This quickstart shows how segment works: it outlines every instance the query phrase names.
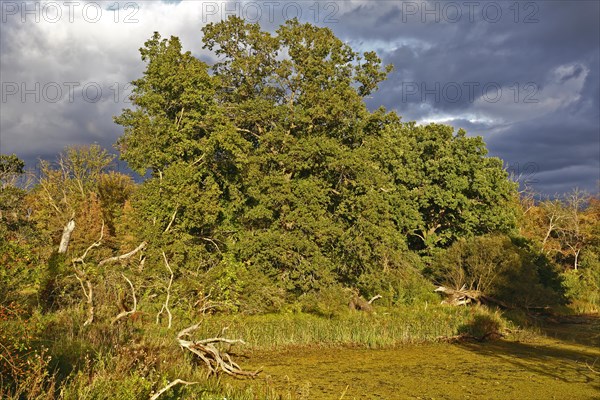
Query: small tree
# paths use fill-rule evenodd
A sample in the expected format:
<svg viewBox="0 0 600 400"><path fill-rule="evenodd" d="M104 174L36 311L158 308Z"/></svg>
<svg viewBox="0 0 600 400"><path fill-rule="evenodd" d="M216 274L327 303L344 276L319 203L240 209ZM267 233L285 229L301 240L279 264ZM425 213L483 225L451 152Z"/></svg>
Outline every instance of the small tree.
<svg viewBox="0 0 600 400"><path fill-rule="evenodd" d="M565 196L564 206L565 205L563 214L557 226L557 231L559 239L566 253L573 257L573 269L578 271L579 257L582 250L589 239L588 225L585 216L584 211L589 201L589 194L576 189Z"/></svg>

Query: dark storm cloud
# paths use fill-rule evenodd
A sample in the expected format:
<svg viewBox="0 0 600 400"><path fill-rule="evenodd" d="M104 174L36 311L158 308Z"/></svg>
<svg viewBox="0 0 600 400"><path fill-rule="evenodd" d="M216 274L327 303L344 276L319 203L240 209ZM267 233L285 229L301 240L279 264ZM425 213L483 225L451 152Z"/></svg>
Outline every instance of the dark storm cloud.
<svg viewBox="0 0 600 400"><path fill-rule="evenodd" d="M101 10L102 17L95 22L83 16L84 2L77 3L74 14L62 7L62 19L53 23L43 12L21 15L24 2L9 2L12 8L16 4L16 13L9 11L3 2L0 23L0 70L2 74L2 94L0 130L0 150L4 153L16 153L25 160L29 167L35 166L38 158L54 159L63 148L70 145L97 143L113 151L112 146L122 132L122 128L114 124L112 118L130 105L126 102L130 91L129 82L141 75L144 66L140 59L138 50L154 31L159 31L166 37L173 35L180 36L185 47L199 55L203 54L198 36L201 26L201 11L194 3L164 4L157 2L127 2L135 8L122 9L120 15L108 10L108 3L91 2L89 8L97 9L99 3L107 7ZM29 2L24 6L29 10L44 9L44 2ZM61 6L62 2L53 2Z"/></svg>
<svg viewBox="0 0 600 400"><path fill-rule="evenodd" d="M526 175L536 189L550 194L578 186L591 190L597 189L600 152L599 1L476 2L418 1L352 1L319 2L317 10L312 2L298 2L303 20L328 27L354 48L361 51L377 50L386 63L393 63L396 69L368 103L372 109L381 105L398 111L404 120L431 121L446 123L485 138L491 155L501 157L512 170ZM96 142L109 148L123 131L111 121L126 105L127 83L140 76L143 67L137 50L157 29L163 36L176 35L181 37L185 49L204 60L213 59L201 47L201 27L208 21L227 16L227 9L244 12L247 3L235 3L182 1L166 4L159 2L140 2L135 24L116 23L113 14L105 11L101 21L92 24L77 18L75 23L21 23L20 19L10 17L0 23L1 64L2 81L29 85L55 83L78 82L74 101L64 98L57 102L33 101L30 94L23 102L19 93L2 102L0 144L1 152L16 152L31 164L37 157L52 158L66 145ZM270 31L298 10L285 4L255 2L262 10L261 24ZM95 102L85 101L82 87L94 84L102 88L102 96ZM461 18L456 20L456 10L460 10ZM271 11L275 19L269 21Z"/></svg>
<svg viewBox="0 0 600 400"><path fill-rule="evenodd" d="M556 192L555 187L560 186L571 187L578 186L589 191L595 191L600 177L600 161L598 157L598 128L593 121L587 121L582 119L574 113L572 116L564 115L545 116L537 119L514 124L501 133L488 138L488 144L492 154L502 157L509 164L522 169L524 165L531 163L535 164L534 173L528 178L535 178L534 185L543 188L546 193Z"/></svg>
<svg viewBox="0 0 600 400"><path fill-rule="evenodd" d="M599 25L600 3L588 1L562 2L555 1L521 2L517 18L512 2L478 2L480 11L488 3L497 4L502 11L502 18L493 23L476 11L471 22L463 2L454 2L463 8L461 21L453 23L441 11L445 2L418 2L411 2L418 10L417 14L406 15L408 4L393 2L360 5L346 12L333 29L348 42L361 48L377 47L385 62L394 64L396 68L389 80L369 102L371 107L381 104L396 110L407 120L444 122L485 138L491 154L500 157L514 169L521 169L525 165L535 188L546 193L556 193L577 186L596 192L600 171L599 62L600 34ZM421 10L436 10L436 3L439 11L423 16ZM523 23L528 15L533 23Z"/></svg>

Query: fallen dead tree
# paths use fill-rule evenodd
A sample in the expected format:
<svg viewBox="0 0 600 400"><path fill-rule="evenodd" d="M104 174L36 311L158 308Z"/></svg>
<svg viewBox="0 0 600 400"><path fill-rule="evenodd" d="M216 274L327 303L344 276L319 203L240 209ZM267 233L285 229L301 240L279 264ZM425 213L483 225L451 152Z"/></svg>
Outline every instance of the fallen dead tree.
<svg viewBox="0 0 600 400"><path fill-rule="evenodd" d="M192 332L199 328L200 322L179 332L177 339L181 347L186 349L198 356L205 364L209 370L209 374L218 374L222 372L235 377L255 377L259 374L261 370L251 371L243 371L240 366L232 360L230 355L226 351L220 350L217 346L220 344L234 345L232 344L246 344L242 339L229 339L217 337L199 340L187 340L183 338L190 336Z"/></svg>
<svg viewBox="0 0 600 400"><path fill-rule="evenodd" d="M447 297L440 303L457 306L472 304L493 304L506 309L512 308L511 306L499 300L484 294L478 290L472 290L468 289L464 286L460 289L454 289L443 286L439 286L434 291L442 294Z"/></svg>
<svg viewBox="0 0 600 400"><path fill-rule="evenodd" d="M208 369L210 374L218 375L221 372L234 377L248 377L255 378L262 370L250 371L242 370L240 366L232 360L229 353L217 347L223 344L228 345L241 344L245 344L244 340L238 339L233 340L221 337L217 337L199 340L188 340L184 338L191 336L192 332L198 329L201 323L197 323L180 331L176 337L181 347L188 350L200 358L204 362Z"/></svg>

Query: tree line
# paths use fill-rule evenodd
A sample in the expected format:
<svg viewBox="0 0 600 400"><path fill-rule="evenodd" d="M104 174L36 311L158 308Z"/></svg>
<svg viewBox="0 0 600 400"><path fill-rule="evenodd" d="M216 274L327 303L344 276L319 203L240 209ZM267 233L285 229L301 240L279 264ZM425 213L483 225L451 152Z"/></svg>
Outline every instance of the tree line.
<svg viewBox="0 0 600 400"><path fill-rule="evenodd" d="M327 29L290 20L272 34L237 17L203 27L203 45L217 57L212 66L184 51L178 37L163 38L156 32L139 51L146 67L143 76L133 82L132 106L114 119L125 131L116 144L122 160L147 179L140 183L112 169L113 155L96 145L67 147L55 162L41 161L39 177L29 186L15 184L24 171L24 163L13 155L2 155L0 166L1 269L0 304L6 309L17 303L50 311L81 306L90 318L110 318L132 309L132 303L161 320L173 311L189 316L208 293L233 312L260 313L299 309L311 311L324 298L343 303L351 292L369 298L378 294L387 306L435 299L434 285L478 291L518 307L536 307L572 303L586 309L597 309L600 303L600 199L575 190L562 198L544 200L520 191L507 174L500 159L488 156L484 141L447 125L404 122L397 113L380 108L370 112L364 103L391 71L374 52L358 53Z"/></svg>

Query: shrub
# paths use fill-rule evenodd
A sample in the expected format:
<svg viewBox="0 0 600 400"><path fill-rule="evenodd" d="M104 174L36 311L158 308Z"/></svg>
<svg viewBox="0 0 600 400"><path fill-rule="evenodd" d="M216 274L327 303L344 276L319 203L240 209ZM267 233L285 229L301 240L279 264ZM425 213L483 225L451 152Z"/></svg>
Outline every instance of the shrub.
<svg viewBox="0 0 600 400"><path fill-rule="evenodd" d="M277 312L281 310L285 302L285 291L275 285L273 281L255 268L248 267L244 264L236 260L231 255L227 255L220 263L205 274L206 292L210 292L213 299L226 305L230 310L248 314Z"/></svg>
<svg viewBox="0 0 600 400"><path fill-rule="evenodd" d="M357 288L368 298L378 294L382 296L377 304L385 306L407 305L412 304L422 303L426 301L433 302L437 301L437 297L433 291L433 285L426 279L416 269L408 267L409 268L397 270L390 270L377 273L369 273L361 275L357 283Z"/></svg>
<svg viewBox="0 0 600 400"><path fill-rule="evenodd" d="M31 316L17 304L12 304L8 306L0 306L0 398L16 398L41 399L46 398L44 394L48 391L52 391L55 384L54 376L51 375L49 365L51 358L47 353L48 349L44 347L35 348L34 344L39 339L40 327L39 314Z"/></svg>
<svg viewBox="0 0 600 400"><path fill-rule="evenodd" d="M569 270L560 275L563 277L563 285L566 296L569 300L572 308L574 308L579 312L594 312L600 310L600 261L595 253L591 252L587 252L582 255L581 266L578 270Z"/></svg>
<svg viewBox="0 0 600 400"><path fill-rule="evenodd" d="M469 320L470 321L458 327L458 334L467 335L481 341L491 339L500 336L501 332L504 327L504 323L498 312L492 313L481 310L476 311Z"/></svg>
<svg viewBox="0 0 600 400"><path fill-rule="evenodd" d="M298 301L303 312L314 314L329 318L339 315L348 310L348 305L353 295L353 291L339 285L335 285L322 288L318 291L302 295Z"/></svg>

